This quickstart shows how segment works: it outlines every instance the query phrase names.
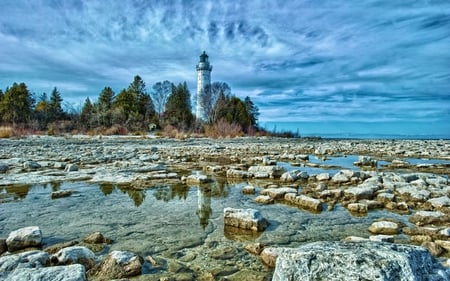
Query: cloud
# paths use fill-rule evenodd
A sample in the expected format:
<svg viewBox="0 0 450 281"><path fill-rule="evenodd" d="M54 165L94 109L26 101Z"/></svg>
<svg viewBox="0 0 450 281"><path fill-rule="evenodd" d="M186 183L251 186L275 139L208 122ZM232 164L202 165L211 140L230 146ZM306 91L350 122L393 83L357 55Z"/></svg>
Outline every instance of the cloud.
<svg viewBox="0 0 450 281"><path fill-rule="evenodd" d="M3 0L0 12L0 87L4 88L16 81L24 81L35 93L48 92L56 85L66 100L83 100L88 96L95 98L104 86L111 86L117 92L128 85L136 74L142 75L149 90L153 83L164 80L177 82L187 81L192 93L195 93L196 81L195 66L201 51L206 50L213 65L212 80L228 82L237 96L250 95L261 110L261 120L421 120L437 120L448 121L450 116L450 52L450 3L446 1L327 1L276 1L157 1L116 1L82 0L60 1L30 0L19 1Z"/></svg>

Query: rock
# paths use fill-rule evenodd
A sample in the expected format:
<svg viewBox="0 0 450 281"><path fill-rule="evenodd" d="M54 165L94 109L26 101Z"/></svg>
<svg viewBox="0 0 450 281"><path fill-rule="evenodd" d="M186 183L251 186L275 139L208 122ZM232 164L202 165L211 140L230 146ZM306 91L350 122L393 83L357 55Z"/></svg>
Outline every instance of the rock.
<svg viewBox="0 0 450 281"><path fill-rule="evenodd" d="M186 177L182 178L182 181L184 181L188 184L198 184L207 183L209 180L207 176L205 175L198 174L196 175L190 175Z"/></svg>
<svg viewBox="0 0 450 281"><path fill-rule="evenodd" d="M364 214L368 213L368 206L367 204L359 203L351 203L347 205L347 209L351 212L356 213L360 213Z"/></svg>
<svg viewBox="0 0 450 281"><path fill-rule="evenodd" d="M263 157L262 160L262 164L265 166L269 166L276 165L277 163L277 161L275 160L273 160L268 157Z"/></svg>
<svg viewBox="0 0 450 281"><path fill-rule="evenodd" d="M106 239L101 232L94 232L83 239L83 242L90 244L97 244L106 243L110 243L113 242L109 239Z"/></svg>
<svg viewBox="0 0 450 281"><path fill-rule="evenodd" d="M355 167L356 166L367 167L376 167L377 165L377 160L373 159L372 157L366 156L359 156L357 162L354 162Z"/></svg>
<svg viewBox="0 0 450 281"><path fill-rule="evenodd" d="M55 162L53 165L54 168L57 169L65 169L66 165L66 163L62 162Z"/></svg>
<svg viewBox="0 0 450 281"><path fill-rule="evenodd" d="M270 204L274 203L274 199L269 196L263 195L259 195L261 196L257 196L254 200L256 202L262 204Z"/></svg>
<svg viewBox="0 0 450 281"><path fill-rule="evenodd" d="M254 176L252 177L259 178L279 178L286 171L284 167L278 166L253 166L249 167L248 172Z"/></svg>
<svg viewBox="0 0 450 281"><path fill-rule="evenodd" d="M133 253L125 251L112 251L101 263L96 266L89 272L89 276L98 276L98 277L114 279L125 278L136 276L141 274L142 270L142 259L137 255Z"/></svg>
<svg viewBox="0 0 450 281"><path fill-rule="evenodd" d="M381 242L394 243L394 240L395 236L391 235L371 235L373 236L369 236L369 240L372 241L377 242Z"/></svg>
<svg viewBox="0 0 450 281"><path fill-rule="evenodd" d="M49 255L45 252L41 251L30 251L22 253L13 255L6 255L0 258L0 278L2 272L11 272L17 269L30 268L38 268L46 266L49 264L50 259Z"/></svg>
<svg viewBox="0 0 450 281"><path fill-rule="evenodd" d="M284 251L285 251L285 248L280 248L270 247L266 247L268 248L264 248L260 255L260 257L264 264L271 268L274 268L276 264L276 261L279 255Z"/></svg>
<svg viewBox="0 0 450 281"><path fill-rule="evenodd" d="M342 240L342 241L353 242L358 242L369 241L369 239L361 237L355 236L347 236L347 237Z"/></svg>
<svg viewBox="0 0 450 281"><path fill-rule="evenodd" d="M409 197L411 201L422 202L426 201L430 196L431 194L428 190L422 189L419 188L411 185L407 185L396 189L399 194L408 196Z"/></svg>
<svg viewBox="0 0 450 281"><path fill-rule="evenodd" d="M8 171L9 167L9 165L7 164L0 163L0 173L6 173Z"/></svg>
<svg viewBox="0 0 450 281"><path fill-rule="evenodd" d="M440 240L435 240L434 242L438 245L444 249L448 252L450 252L450 241Z"/></svg>
<svg viewBox="0 0 450 281"><path fill-rule="evenodd" d="M435 257L439 257L444 251L442 247L435 243L434 242L426 241L421 244L421 246L425 248Z"/></svg>
<svg viewBox="0 0 450 281"><path fill-rule="evenodd" d="M251 178L252 176L252 174L246 171L234 169L228 169L226 173L226 177L229 178Z"/></svg>
<svg viewBox="0 0 450 281"><path fill-rule="evenodd" d="M282 187L280 188L271 188L263 189L260 194L262 195L266 195L274 199L280 199L284 198L285 194L290 193L296 194L298 189L286 187Z"/></svg>
<svg viewBox="0 0 450 281"><path fill-rule="evenodd" d="M298 178L298 171L290 171L283 173L280 178L280 181L285 182L295 182Z"/></svg>
<svg viewBox="0 0 450 281"><path fill-rule="evenodd" d="M356 187L345 190L344 193L345 196L352 199L353 200L358 201L364 199L372 199L374 196L375 192L379 190L379 186L366 183L362 183Z"/></svg>
<svg viewBox="0 0 450 281"><path fill-rule="evenodd" d="M442 196L437 198L429 199L427 202L431 203L432 206L436 208L449 207L450 205L450 198L447 196Z"/></svg>
<svg viewBox="0 0 450 281"><path fill-rule="evenodd" d="M392 202L394 200L395 196L395 195L391 193L386 193L385 192L377 194L376 199L381 202L386 203Z"/></svg>
<svg viewBox="0 0 450 281"><path fill-rule="evenodd" d="M56 265L82 264L88 270L95 265L95 255L92 251L85 247L81 246L71 246L73 247L64 248L59 251L51 257L51 262Z"/></svg>
<svg viewBox="0 0 450 281"><path fill-rule="evenodd" d="M48 254L55 254L59 251L64 248L71 247L79 244L79 242L77 241L68 241L70 242L65 242L54 244L44 249Z"/></svg>
<svg viewBox="0 0 450 281"><path fill-rule="evenodd" d="M321 173L317 175L316 176L316 180L319 181L328 181L330 178L330 174L328 173Z"/></svg>
<svg viewBox="0 0 450 281"><path fill-rule="evenodd" d="M399 225L393 222L387 221L377 221L379 222L374 222L369 228L368 230L372 233L377 234L388 234L386 235L393 234L398 234L399 230Z"/></svg>
<svg viewBox="0 0 450 281"><path fill-rule="evenodd" d="M394 281L401 280L449 280L450 276L443 266L431 256L428 251L420 247L415 246L373 242L317 242L308 244L295 249L286 249L279 253L272 281L293 280L373 280Z"/></svg>
<svg viewBox="0 0 450 281"><path fill-rule="evenodd" d="M450 237L450 227L446 227L448 228L445 228L439 231L439 234L447 237Z"/></svg>
<svg viewBox="0 0 450 281"><path fill-rule="evenodd" d="M248 195L255 194L255 187L250 185L247 185L249 186L245 186L242 190L242 193L245 194L250 194Z"/></svg>
<svg viewBox="0 0 450 281"><path fill-rule="evenodd" d="M42 232L38 226L32 226L28 227L25 227L11 232L6 240L7 248L8 246L8 251L12 252L30 247L37 247L41 246L42 240Z"/></svg>
<svg viewBox="0 0 450 281"><path fill-rule="evenodd" d="M432 224L439 224L450 221L449 220L449 218L443 213L439 211L417 211L414 215L409 218L409 221L419 226L427 225Z"/></svg>
<svg viewBox="0 0 450 281"><path fill-rule="evenodd" d="M4 253L8 251L7 245L6 243L6 239L0 239L0 256Z"/></svg>
<svg viewBox="0 0 450 281"><path fill-rule="evenodd" d="M67 281L86 281L86 272L84 266L77 264L72 265L52 267L36 268L21 268L20 270L16 270L5 277L4 281L20 281L24 280L31 281L46 281L50 280ZM1 272L0 277L2 277Z"/></svg>
<svg viewBox="0 0 450 281"><path fill-rule="evenodd" d="M323 207L322 208L322 204L320 200L303 195L296 196L296 194L292 193L288 193L284 196L285 200L299 207L310 210L318 212L321 212Z"/></svg>
<svg viewBox="0 0 450 281"><path fill-rule="evenodd" d="M432 237L428 235L413 235L410 237L410 241L416 243L421 243L433 241Z"/></svg>
<svg viewBox="0 0 450 281"><path fill-rule="evenodd" d="M260 255L262 251L263 251L266 246L265 244L259 243L255 243L253 244L249 244L244 247L245 250L252 254L256 255Z"/></svg>
<svg viewBox="0 0 450 281"><path fill-rule="evenodd" d="M336 184L341 184L349 182L351 177L348 177L343 171L339 171L341 172L336 173L331 179L332 182Z"/></svg>
<svg viewBox="0 0 450 281"><path fill-rule="evenodd" d="M59 191L55 191L51 193L51 199L56 199L60 198L67 197L71 196L73 193L73 191L71 190L61 190Z"/></svg>
<svg viewBox="0 0 450 281"><path fill-rule="evenodd" d="M74 172L79 170L79 167L75 164L67 164L65 167L64 171L67 172Z"/></svg>
<svg viewBox="0 0 450 281"><path fill-rule="evenodd" d="M41 166L41 165L35 161L29 160L28 160L23 163L23 168L27 170L36 170L42 167Z"/></svg>
<svg viewBox="0 0 450 281"><path fill-rule="evenodd" d="M261 214L258 210L252 209L244 209L224 208L224 224L229 226L255 231L264 231L268 225L267 221Z"/></svg>

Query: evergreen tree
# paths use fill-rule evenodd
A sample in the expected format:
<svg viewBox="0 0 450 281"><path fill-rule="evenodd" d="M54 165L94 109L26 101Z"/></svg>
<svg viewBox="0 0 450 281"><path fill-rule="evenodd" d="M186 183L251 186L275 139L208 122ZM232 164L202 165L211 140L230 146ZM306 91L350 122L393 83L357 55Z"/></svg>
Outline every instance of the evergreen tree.
<svg viewBox="0 0 450 281"><path fill-rule="evenodd" d="M182 85L181 83L177 86L172 85L172 92L167 101L165 114L165 121L171 125L178 128L178 129L185 130L191 127L194 117L191 111L190 94L186 81Z"/></svg>
<svg viewBox="0 0 450 281"><path fill-rule="evenodd" d="M59 92L55 86L50 96L49 107L49 117L51 122L60 120L64 118L64 112L62 108L62 102L63 100L60 93Z"/></svg>
<svg viewBox="0 0 450 281"><path fill-rule="evenodd" d="M130 116L133 116L133 113L136 112L136 100L135 96L132 92L125 89L121 89L123 90L116 96L114 104L114 107L120 110L123 115L123 118L125 122L130 119Z"/></svg>
<svg viewBox="0 0 450 281"><path fill-rule="evenodd" d="M94 107L91 102L89 98L86 98L85 102L82 109L80 116L80 120L81 126L85 129L90 129L91 127L92 118L94 113Z"/></svg>
<svg viewBox="0 0 450 281"><path fill-rule="evenodd" d="M38 102L35 108L35 115L39 125L39 129L45 129L47 125L49 122L49 107L50 109L49 101L47 97L47 94L44 92L39 98Z"/></svg>
<svg viewBox="0 0 450 281"><path fill-rule="evenodd" d="M93 109L93 115L96 110L98 116L99 122L101 126L106 126L108 127L112 125L112 110L114 98L114 94L113 90L109 87L105 87L100 94L99 97L98 101L94 109L94 106Z"/></svg>
<svg viewBox="0 0 450 281"><path fill-rule="evenodd" d="M257 124L258 117L260 113L258 108L253 102L248 95L244 100L246 106L251 119L251 124L252 126L256 126Z"/></svg>
<svg viewBox="0 0 450 281"><path fill-rule="evenodd" d="M3 122L10 122L14 125L20 123L26 123L29 121L32 114L32 109L34 104L34 100L27 87L25 83L19 83L21 84L14 83L11 88L8 88L2 98L0 104L0 115Z"/></svg>
<svg viewBox="0 0 450 281"><path fill-rule="evenodd" d="M150 96L147 92L145 83L139 75L135 75L133 82L129 86L127 90L134 96L136 108L135 109L141 118L142 121L147 121L154 118L155 113L155 109L152 100Z"/></svg>

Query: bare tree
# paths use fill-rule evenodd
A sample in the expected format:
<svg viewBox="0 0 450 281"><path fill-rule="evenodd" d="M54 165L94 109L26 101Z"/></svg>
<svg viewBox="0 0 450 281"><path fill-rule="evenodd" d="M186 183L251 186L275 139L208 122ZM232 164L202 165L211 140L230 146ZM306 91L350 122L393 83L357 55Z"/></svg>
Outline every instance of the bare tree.
<svg viewBox="0 0 450 281"><path fill-rule="evenodd" d="M155 83L152 88L153 90L151 93L151 97L153 101L155 108L155 109L161 118L161 114L165 111L165 107L168 99L172 91L172 83L166 80L164 81Z"/></svg>
<svg viewBox="0 0 450 281"><path fill-rule="evenodd" d="M205 115L211 123L211 121L215 118L212 118L213 113L213 109L217 103L222 93L225 96L229 96L231 93L231 89L227 83L223 82L213 82L212 84L206 87L205 86L205 90L202 94L202 102L204 107Z"/></svg>

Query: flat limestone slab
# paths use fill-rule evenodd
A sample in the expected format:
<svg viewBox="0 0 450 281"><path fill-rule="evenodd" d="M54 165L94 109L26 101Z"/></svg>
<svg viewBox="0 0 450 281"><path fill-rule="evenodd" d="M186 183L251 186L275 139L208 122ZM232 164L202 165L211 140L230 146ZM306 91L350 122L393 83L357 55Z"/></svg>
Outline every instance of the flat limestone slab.
<svg viewBox="0 0 450 281"><path fill-rule="evenodd" d="M266 220L258 210L252 209L246 209L224 208L224 224L230 226L238 228L250 230L255 231L263 231L267 228L268 224L267 220Z"/></svg>

